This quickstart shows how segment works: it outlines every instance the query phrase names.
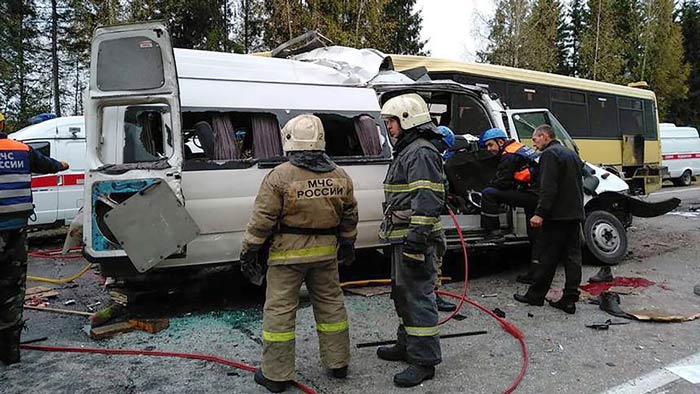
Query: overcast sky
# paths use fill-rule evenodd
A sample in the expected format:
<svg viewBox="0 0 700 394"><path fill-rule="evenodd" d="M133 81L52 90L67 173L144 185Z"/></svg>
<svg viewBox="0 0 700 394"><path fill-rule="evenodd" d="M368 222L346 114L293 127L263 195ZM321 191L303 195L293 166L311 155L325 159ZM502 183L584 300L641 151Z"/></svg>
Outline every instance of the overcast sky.
<svg viewBox="0 0 700 394"><path fill-rule="evenodd" d="M431 56L459 60L474 61L476 57L476 52L484 48L486 44L485 36L487 32L484 25L486 20L490 19L495 10L495 0L416 0L416 10L422 10L423 24L422 39L427 40L426 48L431 52Z"/></svg>

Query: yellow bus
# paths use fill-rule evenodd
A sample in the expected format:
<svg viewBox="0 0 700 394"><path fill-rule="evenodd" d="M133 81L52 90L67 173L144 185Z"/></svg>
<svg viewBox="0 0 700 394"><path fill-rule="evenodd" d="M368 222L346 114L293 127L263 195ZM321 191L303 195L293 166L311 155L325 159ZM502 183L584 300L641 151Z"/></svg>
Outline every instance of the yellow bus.
<svg viewBox="0 0 700 394"><path fill-rule="evenodd" d="M547 108L552 112L576 141L583 159L593 164L615 169L630 185L630 190L639 194L646 194L660 188L662 180L661 155L656 97L654 91L577 78L489 64L469 63L419 56L391 55L395 70L404 72L424 67L432 79L450 79L460 83L483 87L496 94L511 108ZM452 114L453 121L460 116L461 110Z"/></svg>

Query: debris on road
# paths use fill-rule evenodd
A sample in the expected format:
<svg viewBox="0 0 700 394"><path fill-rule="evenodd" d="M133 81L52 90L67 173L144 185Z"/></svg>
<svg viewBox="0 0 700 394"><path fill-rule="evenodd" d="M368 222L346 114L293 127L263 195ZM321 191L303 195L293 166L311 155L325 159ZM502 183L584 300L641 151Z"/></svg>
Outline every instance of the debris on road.
<svg viewBox="0 0 700 394"><path fill-rule="evenodd" d="M31 300L35 298L42 299L46 299L56 297L60 294L53 289L43 286L37 286L26 289L25 296L24 298L25 302Z"/></svg>
<svg viewBox="0 0 700 394"><path fill-rule="evenodd" d="M499 308L495 308L491 311L499 317L502 318L506 318L506 313L500 309Z"/></svg>
<svg viewBox="0 0 700 394"><path fill-rule="evenodd" d="M169 319L133 319L128 321L128 323L138 330L144 331L152 334L157 333L168 328L169 326Z"/></svg>
<svg viewBox="0 0 700 394"><path fill-rule="evenodd" d="M636 289L639 288L645 288L653 285L656 283L641 277L625 277L617 276L610 282L602 282L590 283L580 286L580 289L589 293L594 296L597 296L605 292L609 292L612 287L624 287Z"/></svg>
<svg viewBox="0 0 700 394"><path fill-rule="evenodd" d="M73 299L70 299L66 301L65 300L64 305L68 306L71 305L75 305L76 303L77 302Z"/></svg>
<svg viewBox="0 0 700 394"><path fill-rule="evenodd" d="M93 328L90 331L90 338L97 340L107 338L122 333L133 331L136 328L128 322L121 322Z"/></svg>
<svg viewBox="0 0 700 394"><path fill-rule="evenodd" d="M52 308L40 306L24 305L24 309L34 310L41 311L57 313L77 315L91 317L94 315L91 313L79 311L63 309Z"/></svg>
<svg viewBox="0 0 700 394"><path fill-rule="evenodd" d="M631 322L625 321L613 321L609 319L604 322L596 322L589 325L586 325L586 327L591 328L595 330L608 330L611 325L626 325L630 323Z"/></svg>
<svg viewBox="0 0 700 394"><path fill-rule="evenodd" d="M98 326L107 322L112 319L125 313L125 308L118 304L113 304L93 314L90 321L93 326Z"/></svg>

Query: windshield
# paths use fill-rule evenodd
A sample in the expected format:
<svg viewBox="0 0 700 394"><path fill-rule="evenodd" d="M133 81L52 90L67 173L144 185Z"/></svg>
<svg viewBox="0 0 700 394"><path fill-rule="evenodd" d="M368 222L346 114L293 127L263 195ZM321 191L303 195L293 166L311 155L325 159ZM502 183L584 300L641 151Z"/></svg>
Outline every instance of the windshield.
<svg viewBox="0 0 700 394"><path fill-rule="evenodd" d="M545 111L536 112L520 113L512 115L513 122L517 131L520 142L532 146L532 135L535 128L543 124L547 124L551 126L558 140L566 147L578 153L579 151L574 141L561 124L553 115Z"/></svg>

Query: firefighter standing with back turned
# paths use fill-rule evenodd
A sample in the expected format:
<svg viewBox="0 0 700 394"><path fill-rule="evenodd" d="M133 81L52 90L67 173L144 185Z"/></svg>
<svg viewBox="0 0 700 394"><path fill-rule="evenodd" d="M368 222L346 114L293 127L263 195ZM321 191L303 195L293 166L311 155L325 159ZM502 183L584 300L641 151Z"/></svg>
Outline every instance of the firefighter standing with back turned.
<svg viewBox="0 0 700 394"><path fill-rule="evenodd" d="M289 160L270 171L262 182L244 238L241 260L241 270L253 283L262 284L263 268L259 256L264 243L271 237L266 279L267 285L263 321L263 365L255 374L255 381L272 392L283 392L295 376L295 324L301 284L305 281L313 308L319 340L321 361L335 378L345 378L350 358L348 320L339 281L338 264L350 264L354 259L354 244L357 234L358 211L351 178L325 154L324 130L320 119L313 115L300 115L288 121L282 131L283 148Z"/></svg>
<svg viewBox="0 0 700 394"><path fill-rule="evenodd" d="M43 174L54 173L70 168L68 164L49 158L25 144L8 138L4 131L4 116L0 112L0 361L7 365L18 363L20 359L20 338L23 325L22 316L26 284L27 257L25 228L33 211L31 184L31 172Z"/></svg>
<svg viewBox="0 0 700 394"><path fill-rule="evenodd" d="M440 218L445 196L442 156L430 140L442 136L433 123L425 102L418 94L405 94L389 99L383 106L381 112L394 143L394 159L389 168L384 182L385 198L385 216L380 234L383 239L391 244L392 284L392 297L400 321L397 333L397 345L378 348L377 353L379 358L392 361L406 361L410 366L394 376L394 384L400 387L411 387L434 377L435 366L441 362L441 352L438 327L438 314L434 289L437 277L437 251L443 236Z"/></svg>

